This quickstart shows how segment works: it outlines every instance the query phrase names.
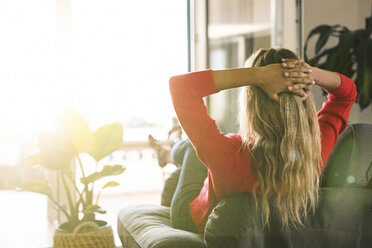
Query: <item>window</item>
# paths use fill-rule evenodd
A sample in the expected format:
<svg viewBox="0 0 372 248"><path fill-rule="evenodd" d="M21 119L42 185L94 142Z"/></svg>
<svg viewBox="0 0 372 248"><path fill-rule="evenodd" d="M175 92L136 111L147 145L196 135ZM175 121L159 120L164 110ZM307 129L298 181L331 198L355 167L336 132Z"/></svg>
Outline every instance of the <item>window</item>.
<svg viewBox="0 0 372 248"><path fill-rule="evenodd" d="M124 124L124 141L146 140L149 132L165 138L174 114L168 89L168 80L171 75L187 72L187 6L186 1L165 0L161 1L141 0L135 1L105 0L53 0L16 1L6 0L0 2L0 31L2 38L0 42L0 80L3 86L0 92L0 112L2 119L0 123L0 165L16 165L19 161L19 156L26 154L35 147L38 130L54 130L54 115L60 106L67 105L77 109L86 118L92 129L116 121Z"/></svg>
<svg viewBox="0 0 372 248"><path fill-rule="evenodd" d="M146 0L127 1L117 0L1 0L0 6L0 80L2 87L0 91L0 182L3 183L5 167L13 167L17 173L12 173L11 181L6 185L0 185L0 188L11 188L30 179L29 155L37 151L37 135L40 130L55 131L55 115L59 108L66 105L75 109L83 115L93 131L100 126L117 121L124 124L124 141L142 141L142 146L147 140L147 136L150 132L159 138L165 138L175 116L168 89L168 81L170 76L187 72L188 68L187 23L187 1L164 0L160 1ZM156 201L160 200L159 194L162 186L162 171L157 166L150 150L139 153L130 151L107 158L126 165L127 170L119 181L122 185L101 198L102 207L110 206L109 201L124 192L157 192ZM110 210L108 219L116 220L116 210ZM38 178L43 177L44 173L38 173ZM126 201L125 205L136 203ZM123 205L115 205L119 209Z"/></svg>

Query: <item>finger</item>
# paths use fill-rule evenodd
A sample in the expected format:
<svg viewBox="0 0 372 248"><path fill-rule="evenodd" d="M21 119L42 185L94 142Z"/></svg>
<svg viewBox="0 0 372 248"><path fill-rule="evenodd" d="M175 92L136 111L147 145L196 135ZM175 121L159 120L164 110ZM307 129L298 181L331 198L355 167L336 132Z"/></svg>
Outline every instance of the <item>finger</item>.
<svg viewBox="0 0 372 248"><path fill-rule="evenodd" d="M312 71L311 67L308 67L302 66L300 67L291 68L284 70L287 72L298 72L311 73Z"/></svg>
<svg viewBox="0 0 372 248"><path fill-rule="evenodd" d="M295 90L291 90L290 92L301 97L305 97L306 96L306 92L302 89L299 89Z"/></svg>
<svg viewBox="0 0 372 248"><path fill-rule="evenodd" d="M283 75L288 78L309 78L309 74L301 71L294 70L292 71L285 71Z"/></svg>
<svg viewBox="0 0 372 248"><path fill-rule="evenodd" d="M290 69L291 68L295 68L296 66L296 64L292 63L285 62L287 63L282 63L281 66L283 68Z"/></svg>
<svg viewBox="0 0 372 248"><path fill-rule="evenodd" d="M301 98L302 101L304 101L309 97L311 96L311 91L306 92L306 95Z"/></svg>
<svg viewBox="0 0 372 248"><path fill-rule="evenodd" d="M315 85L315 81L313 79L309 78L288 78L289 82L293 84L300 84L298 83L309 85Z"/></svg>
<svg viewBox="0 0 372 248"><path fill-rule="evenodd" d="M303 90L308 91L312 89L312 85L300 84L294 84L289 86L288 85L288 90L291 91Z"/></svg>
<svg viewBox="0 0 372 248"><path fill-rule="evenodd" d="M281 63L282 68L294 68L301 64L303 61L304 60L290 59L282 59L282 65Z"/></svg>
<svg viewBox="0 0 372 248"><path fill-rule="evenodd" d="M304 61L303 60L300 64L303 66L308 67L310 67L310 65Z"/></svg>
<svg viewBox="0 0 372 248"><path fill-rule="evenodd" d="M289 82L295 83L299 84L298 83L309 85L315 85L315 81L309 78L303 78L299 77L301 78L288 78Z"/></svg>

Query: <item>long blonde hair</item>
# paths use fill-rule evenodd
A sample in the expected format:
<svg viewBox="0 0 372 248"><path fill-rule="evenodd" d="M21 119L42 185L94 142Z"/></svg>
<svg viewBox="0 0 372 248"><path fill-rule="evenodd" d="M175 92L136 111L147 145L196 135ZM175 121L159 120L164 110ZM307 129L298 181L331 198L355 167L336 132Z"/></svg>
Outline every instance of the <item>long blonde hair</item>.
<svg viewBox="0 0 372 248"><path fill-rule="evenodd" d="M269 225L270 209L268 199L273 196L275 206L280 214L284 228L291 226L303 226L303 219L310 209L315 210L318 199L319 180L321 159L321 147L319 126L316 115L316 110L312 96L303 102L299 96L285 92L279 94L279 102L270 100L262 89L256 86L247 86L243 92L240 131L246 143L250 143L251 150L255 160L254 168L256 179L253 192L257 204L257 194L262 195L262 215L264 226ZM249 59L251 66L262 66L274 63L281 63L281 58L298 59L294 53L286 49L261 49Z"/></svg>

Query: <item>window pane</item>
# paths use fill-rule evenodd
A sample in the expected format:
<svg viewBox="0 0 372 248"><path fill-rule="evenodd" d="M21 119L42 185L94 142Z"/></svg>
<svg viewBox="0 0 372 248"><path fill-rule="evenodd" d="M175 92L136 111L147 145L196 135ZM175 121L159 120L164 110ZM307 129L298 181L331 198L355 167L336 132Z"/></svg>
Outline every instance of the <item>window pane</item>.
<svg viewBox="0 0 372 248"><path fill-rule="evenodd" d="M252 52L259 48L269 48L271 40L271 10L273 1L269 0L238 0L236 1L222 0L209 1L208 21L209 19L208 31L209 51L208 49L209 59L209 67L213 69L221 69L242 67L246 58L248 58ZM210 113L217 122L220 129L223 133L238 132L238 102L240 89L230 89L209 97L210 105Z"/></svg>
<svg viewBox="0 0 372 248"><path fill-rule="evenodd" d="M171 75L187 72L187 27L186 2L167 0L160 1L143 0L133 1L111 0L71 0L71 6L56 6L56 1L44 0L2 0L0 4L0 80L3 87L0 93L0 165L16 165L20 160L19 156L24 156L36 147L36 139L39 130L55 131L54 115L60 106L69 105L81 112L93 130L99 126L116 121L124 123L124 140L146 140L149 131L164 138L172 123L173 110L168 89L168 80Z"/></svg>
<svg viewBox="0 0 372 248"><path fill-rule="evenodd" d="M0 5L0 80L2 87L0 94L0 114L1 118L0 127L0 165L17 165L21 151L20 146L27 147L29 139L34 139L36 134L35 130L42 126L48 126L49 119L46 114L48 106L46 102L50 101L51 94L44 89L52 89L52 84L55 80L55 66L54 62L55 54L55 41L56 37L55 28L56 13L55 10L55 2L46 0L1 0Z"/></svg>
<svg viewBox="0 0 372 248"><path fill-rule="evenodd" d="M182 1L160 1L142 0L138 1L104 0L84 0L72 2L72 45L73 79L69 82L74 90L73 100L76 107L85 113L90 122L95 127L111 121L119 121L124 124L125 140L146 140L149 128L166 130L171 124L171 119L174 115L168 88L168 78L175 73L182 73L187 71L187 46L186 3ZM142 131L137 129L142 127Z"/></svg>

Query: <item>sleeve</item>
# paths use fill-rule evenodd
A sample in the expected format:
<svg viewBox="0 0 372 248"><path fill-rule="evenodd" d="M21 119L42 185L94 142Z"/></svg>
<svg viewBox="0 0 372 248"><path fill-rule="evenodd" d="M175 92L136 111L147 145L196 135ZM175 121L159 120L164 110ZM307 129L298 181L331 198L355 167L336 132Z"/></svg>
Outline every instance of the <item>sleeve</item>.
<svg viewBox="0 0 372 248"><path fill-rule="evenodd" d="M230 138L219 131L214 120L208 115L207 109L202 98L218 92L215 85L212 70L205 70L172 77L169 82L172 99L174 107L181 125L185 131L194 147L201 161L207 166L221 164L221 160L220 159L227 156L238 149L239 146L235 139Z"/></svg>
<svg viewBox="0 0 372 248"><path fill-rule="evenodd" d="M341 80L341 84L339 88L331 92L328 92L327 101L324 102L322 107L318 113L318 118L320 129L321 134L322 156L323 165L328 158L338 138L339 134L343 132L347 125L349 114L353 103L355 102L357 94L355 84L351 79L339 73Z"/></svg>

